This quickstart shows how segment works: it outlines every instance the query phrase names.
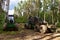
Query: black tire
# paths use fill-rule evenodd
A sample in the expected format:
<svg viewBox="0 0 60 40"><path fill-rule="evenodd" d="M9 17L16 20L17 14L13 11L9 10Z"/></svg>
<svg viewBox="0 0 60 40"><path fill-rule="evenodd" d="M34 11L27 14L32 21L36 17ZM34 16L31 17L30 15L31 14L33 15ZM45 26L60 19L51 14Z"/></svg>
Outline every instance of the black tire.
<svg viewBox="0 0 60 40"><path fill-rule="evenodd" d="M16 27L15 26L14 31L18 31L18 27Z"/></svg>
<svg viewBox="0 0 60 40"><path fill-rule="evenodd" d="M54 25L50 25L47 27L51 30L49 32L53 33L56 32L56 26Z"/></svg>
<svg viewBox="0 0 60 40"><path fill-rule="evenodd" d="M3 28L3 31L18 31L18 27L10 28L7 27Z"/></svg>
<svg viewBox="0 0 60 40"><path fill-rule="evenodd" d="M3 28L3 31L6 31L6 28Z"/></svg>
<svg viewBox="0 0 60 40"><path fill-rule="evenodd" d="M38 28L36 27L38 26L34 26L34 31L39 32L40 32Z"/></svg>
<svg viewBox="0 0 60 40"><path fill-rule="evenodd" d="M24 25L25 29L28 29L28 24L26 24Z"/></svg>

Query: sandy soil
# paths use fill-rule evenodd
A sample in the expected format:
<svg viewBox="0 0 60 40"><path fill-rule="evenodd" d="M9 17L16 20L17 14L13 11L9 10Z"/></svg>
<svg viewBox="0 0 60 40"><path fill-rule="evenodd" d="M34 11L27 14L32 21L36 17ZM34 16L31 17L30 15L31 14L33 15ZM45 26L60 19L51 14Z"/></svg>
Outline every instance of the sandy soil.
<svg viewBox="0 0 60 40"><path fill-rule="evenodd" d="M0 40L60 40L60 33L50 33L42 34L38 32L32 31L34 30L24 29L25 30L21 33L15 34L16 35L11 35L7 34L9 35L0 34Z"/></svg>
<svg viewBox="0 0 60 40"><path fill-rule="evenodd" d="M42 34L38 32L33 31L35 30L26 29L22 29L21 31L18 31L18 33L13 35L7 34L0 34L0 40L60 40L60 33L50 33ZM20 30L21 28L22 26L24 28L22 24L21 24L17 26L20 26Z"/></svg>

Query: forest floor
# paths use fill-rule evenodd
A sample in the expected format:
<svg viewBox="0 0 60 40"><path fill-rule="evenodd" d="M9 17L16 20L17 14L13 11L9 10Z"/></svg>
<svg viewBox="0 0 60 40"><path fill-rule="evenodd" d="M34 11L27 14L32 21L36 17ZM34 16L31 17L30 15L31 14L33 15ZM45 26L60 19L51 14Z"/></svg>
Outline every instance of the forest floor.
<svg viewBox="0 0 60 40"><path fill-rule="evenodd" d="M50 33L42 34L38 32L33 31L35 30L26 29L22 28L22 30L20 26L20 30L18 31L10 31L0 34L0 40L60 40L60 33ZM21 26L23 27L24 26L20 25Z"/></svg>

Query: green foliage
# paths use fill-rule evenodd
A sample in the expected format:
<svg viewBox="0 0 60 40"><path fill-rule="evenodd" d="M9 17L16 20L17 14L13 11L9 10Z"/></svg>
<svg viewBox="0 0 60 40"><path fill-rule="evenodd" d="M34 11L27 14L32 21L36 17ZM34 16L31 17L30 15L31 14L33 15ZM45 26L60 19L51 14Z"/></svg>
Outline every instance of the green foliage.
<svg viewBox="0 0 60 40"><path fill-rule="evenodd" d="M60 29L60 21L57 25L57 27L59 27Z"/></svg>
<svg viewBox="0 0 60 40"><path fill-rule="evenodd" d="M43 0L43 2L41 2L40 0L37 1L34 1L34 3L35 5L32 5L33 1L32 0L20 4L19 2L18 7L16 7L15 12L19 13L21 15L21 13L22 11L25 10L24 13L25 15L24 16L20 16L15 19L16 22L20 23L20 22L27 22L27 18L29 14L33 16L35 16L38 15L41 19L44 20L44 17L45 17L45 19L47 22L50 23L50 24L53 23L53 20L54 22L57 22L57 19L60 22L60 15L58 14L59 8L58 7L59 7L59 0L54 0L54 4L53 4L53 0ZM41 9L43 7L43 10ZM36 7L34 8L34 6ZM44 14L46 15L44 16ZM21 5L21 4L23 4ZM22 10L22 9L24 9ZM26 13L26 14L25 14ZM27 15L27 16L26 16ZM59 24L60 24L60 23Z"/></svg>
<svg viewBox="0 0 60 40"><path fill-rule="evenodd" d="M5 22L5 13L0 7L0 31L2 29Z"/></svg>
<svg viewBox="0 0 60 40"><path fill-rule="evenodd" d="M1 16L2 15L4 14L1 14L0 16L0 25L0 29L2 29L5 21L4 16Z"/></svg>
<svg viewBox="0 0 60 40"><path fill-rule="evenodd" d="M25 16L21 16L16 18L15 16L15 22L18 23L23 23L27 22L27 17Z"/></svg>

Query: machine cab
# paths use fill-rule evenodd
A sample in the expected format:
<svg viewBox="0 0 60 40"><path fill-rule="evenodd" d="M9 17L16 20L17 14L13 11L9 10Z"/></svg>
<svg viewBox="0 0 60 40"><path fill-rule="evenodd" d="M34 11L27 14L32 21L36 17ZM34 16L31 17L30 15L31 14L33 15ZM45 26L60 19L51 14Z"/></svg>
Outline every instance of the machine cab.
<svg viewBox="0 0 60 40"><path fill-rule="evenodd" d="M8 15L8 19L10 23L14 23L14 15Z"/></svg>

